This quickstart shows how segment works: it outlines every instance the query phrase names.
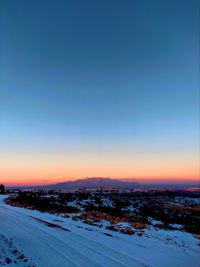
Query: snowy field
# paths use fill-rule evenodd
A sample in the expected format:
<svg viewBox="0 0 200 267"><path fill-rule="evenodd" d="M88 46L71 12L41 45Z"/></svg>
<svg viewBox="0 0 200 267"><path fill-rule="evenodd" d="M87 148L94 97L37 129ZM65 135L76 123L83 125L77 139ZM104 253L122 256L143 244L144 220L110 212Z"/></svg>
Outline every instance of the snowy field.
<svg viewBox="0 0 200 267"><path fill-rule="evenodd" d="M63 218L62 215L54 215L10 206L4 203L5 196L0 196L0 266L39 267L98 267L102 266L117 267L151 267L200 267L200 246L198 246L199 241L191 234L179 231L174 231L147 229L142 236L133 235L131 236L85 224L80 221L74 221L69 218Z"/></svg>

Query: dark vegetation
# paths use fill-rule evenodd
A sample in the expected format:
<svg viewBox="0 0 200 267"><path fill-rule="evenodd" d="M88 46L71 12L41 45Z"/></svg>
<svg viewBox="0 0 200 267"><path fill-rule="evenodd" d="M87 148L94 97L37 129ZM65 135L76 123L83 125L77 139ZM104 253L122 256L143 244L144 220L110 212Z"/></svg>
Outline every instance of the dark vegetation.
<svg viewBox="0 0 200 267"><path fill-rule="evenodd" d="M5 194L5 186L2 184L0 184L0 194Z"/></svg>
<svg viewBox="0 0 200 267"><path fill-rule="evenodd" d="M48 195L43 191L31 192L21 191L17 196L7 201L11 204L18 205L26 208L35 209L41 211L43 211L55 213L74 213L79 212L79 209L75 207L69 206L68 205L66 201L61 197L56 197L52 195Z"/></svg>
<svg viewBox="0 0 200 267"><path fill-rule="evenodd" d="M143 229L146 225L150 225L153 219L160 222L155 226L158 228L167 229L171 230L176 229L172 224L178 224L182 230L195 234L200 234L200 204L199 206L200 193L196 192L178 191L162 191L156 190L139 192L116 190L100 190L92 191L79 190L79 191L66 193L50 191L27 191L22 191L18 193L13 197L8 200L10 204L33 209L55 213L79 213L72 218L75 220L80 219L87 223L94 224L104 219L110 221L111 224L109 229L113 228L115 231L115 224L122 222L127 222L131 225L139 229Z"/></svg>

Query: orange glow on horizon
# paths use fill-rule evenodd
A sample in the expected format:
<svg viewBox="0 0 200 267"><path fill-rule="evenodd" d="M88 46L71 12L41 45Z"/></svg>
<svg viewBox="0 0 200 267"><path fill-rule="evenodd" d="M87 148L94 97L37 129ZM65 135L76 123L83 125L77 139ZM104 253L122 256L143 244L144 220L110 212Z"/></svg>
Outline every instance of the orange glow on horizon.
<svg viewBox="0 0 200 267"><path fill-rule="evenodd" d="M102 154L88 153L82 154L83 153L56 154L46 154L28 155L24 154L0 155L0 183L3 183L7 185L35 185L50 184L89 177L103 177L133 179L137 181L176 181L180 182L185 181L194 181L198 182L200 178L199 156L179 154L174 154L173 156L166 154L157 154L153 155L145 154L112 153Z"/></svg>
<svg viewBox="0 0 200 267"><path fill-rule="evenodd" d="M115 179L122 179L139 182L153 182L151 183L158 182L200 182L200 177L199 173L191 174L190 170L185 170L185 172L181 173L176 172L176 175L172 175L174 174L169 172L168 171L169 175L161 175L161 173L156 171L150 175L149 176L143 172L135 171L136 175L131 175L126 171L124 171L124 175L122 175L123 171L122 170L114 175L113 176L110 171L107 176L106 172L100 172L100 176L98 173L87 172L90 174L88 176L86 172L83 173L79 172L71 172L71 176L67 170L68 175L67 176L60 171L57 175L55 170L50 172L46 170L39 172L34 171L25 173L21 171L17 173L18 172L13 171L13 173L7 172L9 171L0 172L0 183L10 186L12 185L16 186L25 185L40 185L51 184L79 179L82 179L86 177L107 177Z"/></svg>

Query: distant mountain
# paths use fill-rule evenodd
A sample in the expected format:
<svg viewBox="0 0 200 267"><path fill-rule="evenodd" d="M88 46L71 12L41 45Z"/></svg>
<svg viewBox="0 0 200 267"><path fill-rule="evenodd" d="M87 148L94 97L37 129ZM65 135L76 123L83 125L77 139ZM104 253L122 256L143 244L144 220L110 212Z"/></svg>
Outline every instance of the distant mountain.
<svg viewBox="0 0 200 267"><path fill-rule="evenodd" d="M89 189L95 189L104 187L105 188L109 189L114 188L129 189L150 190L158 189L179 190L185 190L189 188L190 191L195 189L197 192L199 189L199 183L172 183L174 182L168 183L161 183L163 182L157 183L143 183L145 182L138 183L131 179L113 179L105 177L93 177L89 178L85 178L66 182L47 185L33 186L7 186L8 189L28 189L32 190L33 189L56 190L66 190Z"/></svg>
<svg viewBox="0 0 200 267"><path fill-rule="evenodd" d="M61 190L65 190L86 189L95 189L103 187L108 188L132 188L136 186L138 184L135 182L131 182L115 179L100 177L92 177L90 178L79 179L77 180L64 182L62 183L53 184L49 185L39 186L40 188L45 189L51 190L52 189Z"/></svg>

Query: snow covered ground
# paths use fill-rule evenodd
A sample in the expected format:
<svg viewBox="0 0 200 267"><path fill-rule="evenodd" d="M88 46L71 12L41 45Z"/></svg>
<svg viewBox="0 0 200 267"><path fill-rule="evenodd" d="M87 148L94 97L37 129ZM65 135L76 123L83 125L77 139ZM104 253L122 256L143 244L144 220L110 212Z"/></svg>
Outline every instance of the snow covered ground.
<svg viewBox="0 0 200 267"><path fill-rule="evenodd" d="M0 196L0 266L40 267L98 267L102 266L117 267L154 267L200 267L200 247L197 245L199 241L190 234L178 231L170 231L162 230L158 231L151 229L146 230L143 236L131 235L133 236L126 235L119 232L114 232L86 224L80 221L74 221L69 218L64 218L60 215L55 215L10 206L4 203L5 196Z"/></svg>

